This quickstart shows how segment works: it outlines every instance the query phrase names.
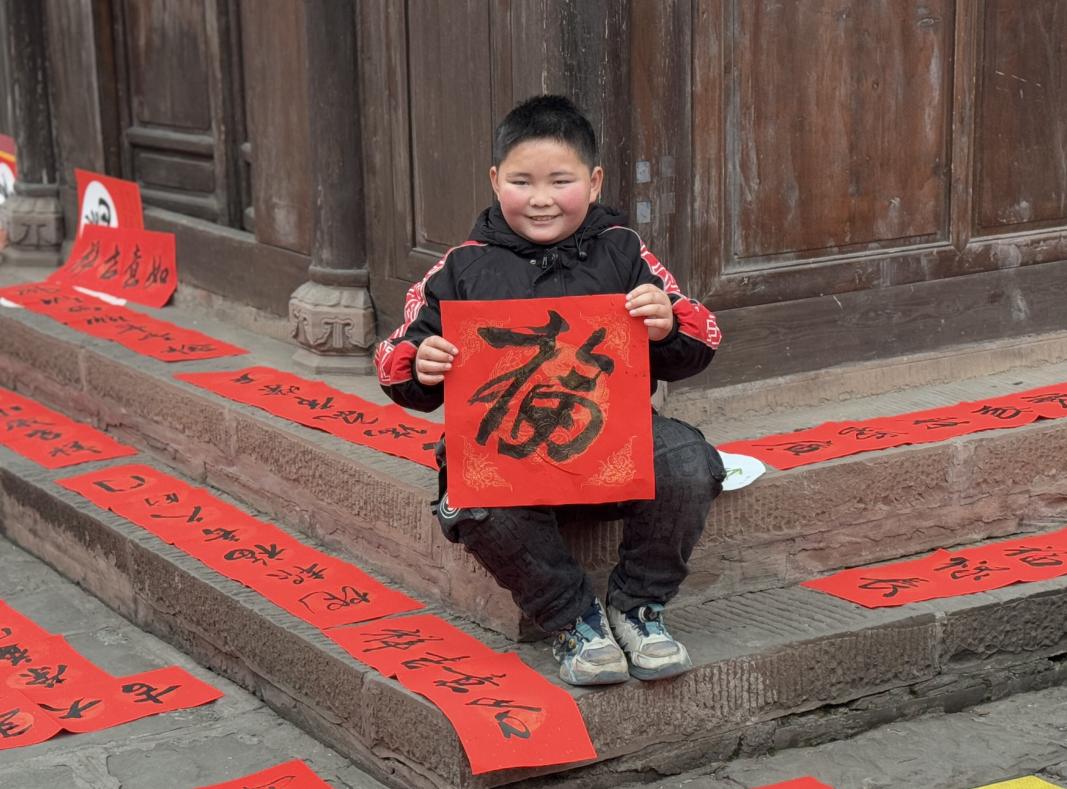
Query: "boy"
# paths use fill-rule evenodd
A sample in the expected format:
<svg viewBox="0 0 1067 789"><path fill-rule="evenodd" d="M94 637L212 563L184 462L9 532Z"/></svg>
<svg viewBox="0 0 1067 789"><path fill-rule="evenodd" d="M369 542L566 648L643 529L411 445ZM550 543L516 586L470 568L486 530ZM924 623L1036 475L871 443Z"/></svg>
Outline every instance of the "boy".
<svg viewBox="0 0 1067 789"><path fill-rule="evenodd" d="M592 126L570 101L557 95L529 98L511 111L496 130L490 178L498 203L480 214L468 242L449 251L407 295L404 324L377 348L376 363L382 388L401 406L428 411L438 408L457 348L441 335L440 300L483 300L625 293L628 314L642 318L648 329L652 380L672 381L695 374L709 364L720 337L713 315L698 302L683 297L672 277L616 212L597 204L603 179ZM624 520L618 564L610 575L607 611L559 534L556 507L452 509L445 494L436 510L448 540L463 544L511 595L522 611L547 632L556 632L553 647L563 681L577 685L611 684L633 677L648 680L672 676L692 667L686 648L671 637L662 620L663 605L676 594L725 472L717 453L694 427L653 413L656 499L589 508L566 508ZM438 450L445 492L443 452Z"/></svg>

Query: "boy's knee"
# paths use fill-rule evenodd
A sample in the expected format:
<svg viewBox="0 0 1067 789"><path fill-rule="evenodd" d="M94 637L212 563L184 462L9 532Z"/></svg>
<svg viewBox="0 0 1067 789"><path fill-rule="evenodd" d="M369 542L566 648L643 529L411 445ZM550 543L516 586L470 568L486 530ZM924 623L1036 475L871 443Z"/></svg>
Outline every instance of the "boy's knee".
<svg viewBox="0 0 1067 789"><path fill-rule="evenodd" d="M657 495L676 487L711 491L712 498L719 494L726 473L721 458L715 448L707 442L702 433L696 428L678 420L658 418L655 433L655 467Z"/></svg>

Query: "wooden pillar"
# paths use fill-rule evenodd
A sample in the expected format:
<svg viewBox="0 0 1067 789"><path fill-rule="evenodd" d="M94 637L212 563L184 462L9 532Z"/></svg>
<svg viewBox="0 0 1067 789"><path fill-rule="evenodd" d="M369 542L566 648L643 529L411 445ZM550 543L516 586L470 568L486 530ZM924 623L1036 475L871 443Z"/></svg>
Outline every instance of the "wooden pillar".
<svg viewBox="0 0 1067 789"><path fill-rule="evenodd" d="M305 9L309 123L310 127L313 207L313 238L308 281L294 292L290 302L290 322L293 337L300 346L293 359L316 372L366 372L371 369L370 354L375 339L373 306L370 299L366 250L354 0L308 0Z"/></svg>
<svg viewBox="0 0 1067 789"><path fill-rule="evenodd" d="M15 185L15 193L3 204L4 220L8 230L9 243L2 254L6 262L57 265L61 258L60 249L63 239L63 217L58 198L58 189L50 110L47 54L44 24L44 3L2 0L7 23L3 33L9 58L12 106L19 175Z"/></svg>

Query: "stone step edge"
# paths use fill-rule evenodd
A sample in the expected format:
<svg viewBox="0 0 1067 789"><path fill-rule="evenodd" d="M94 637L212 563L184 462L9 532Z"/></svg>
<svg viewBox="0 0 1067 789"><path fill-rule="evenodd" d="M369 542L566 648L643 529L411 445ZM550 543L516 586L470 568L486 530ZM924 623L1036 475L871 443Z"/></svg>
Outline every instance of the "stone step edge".
<svg viewBox="0 0 1067 789"><path fill-rule="evenodd" d="M1067 331L1056 331L998 340L962 343L933 351L847 364L823 370L797 373L744 383L698 390L681 384L669 387L664 413L700 425L720 423L724 420L773 415L785 411L831 405L835 402L884 395L904 389L921 388L986 377L1025 368L1067 361Z"/></svg>
<svg viewBox="0 0 1067 789"><path fill-rule="evenodd" d="M521 619L511 600L465 552L445 541L427 506L436 482L432 471L232 402L172 378L174 366L152 364L125 349L70 339L71 331L37 315L0 315L0 384L16 381L43 395L47 404L107 426L201 481L208 481L274 517L364 561L427 597L435 597L513 638L523 635ZM846 512L852 521L869 514L860 499L895 501L902 483L915 487L923 473L944 476L944 489L934 504L958 509L966 519L971 512L958 504L975 490L973 468L983 469L982 461L1021 447L1009 473L985 474L989 498L1008 503L1013 480L1039 479L1042 451L1030 449L1052 436L1067 444L1067 428L1051 423L980 433L947 442L869 453L785 472L770 472L755 486L723 496L713 507L706 535L694 555L694 567L705 551L725 551L734 575L714 590L696 593L709 599L727 592L786 584L838 568L829 557L817 556L803 566L789 561L771 573L737 575L736 535L804 538L797 524L818 524L827 512ZM961 534L951 529L930 530L930 544L909 545L910 552L1002 534L1013 529L1007 510L960 523ZM900 554L889 540L868 543L856 564L887 560ZM218 360L181 369L234 369L245 365L242 360ZM1017 494L1011 506L1031 517L1044 513L1028 510ZM909 521L915 514L905 508L887 516ZM593 539L589 551L601 550L600 561L609 554Z"/></svg>
<svg viewBox="0 0 1067 789"><path fill-rule="evenodd" d="M523 779L534 771L520 771L473 780L452 728L428 702L356 663L317 631L120 518L49 484L58 475L35 473L10 462L0 467L1 526L14 542L49 563L127 617L249 689L318 738L389 781L405 786L484 786ZM974 656L1018 667L1067 652L1067 578L950 600L940 607L926 604L873 616L879 623L814 639L805 639L703 665L677 681L647 685L635 682L598 691L574 690L602 758L613 761L666 743L672 759L697 756L684 743L693 738L699 752L707 738L756 731L777 720L914 686L947 686L953 673ZM545 662L528 646L534 666Z"/></svg>

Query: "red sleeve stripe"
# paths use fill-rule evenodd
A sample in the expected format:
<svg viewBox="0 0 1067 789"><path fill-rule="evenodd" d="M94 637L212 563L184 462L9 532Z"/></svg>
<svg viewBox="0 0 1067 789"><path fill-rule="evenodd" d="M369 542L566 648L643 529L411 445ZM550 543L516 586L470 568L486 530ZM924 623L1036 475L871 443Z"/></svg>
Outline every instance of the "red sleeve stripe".
<svg viewBox="0 0 1067 789"><path fill-rule="evenodd" d="M413 374L413 362L416 349L413 343L398 343L426 304L425 289L430 278L443 268L448 257L456 249L467 246L485 245L476 241L467 241L448 250L429 270L420 282L414 284L407 292L404 309L404 323L377 347L374 360L380 382L384 385L390 385L412 379ZM396 352L400 344L408 347Z"/></svg>
<svg viewBox="0 0 1067 789"><path fill-rule="evenodd" d="M663 290L670 296L677 296L672 306L680 332L708 346L714 350L718 348L722 339L722 334L719 328L714 314L699 302L684 295L678 286L677 282L670 272L642 242L640 248L640 256L648 266L652 274L663 282Z"/></svg>

